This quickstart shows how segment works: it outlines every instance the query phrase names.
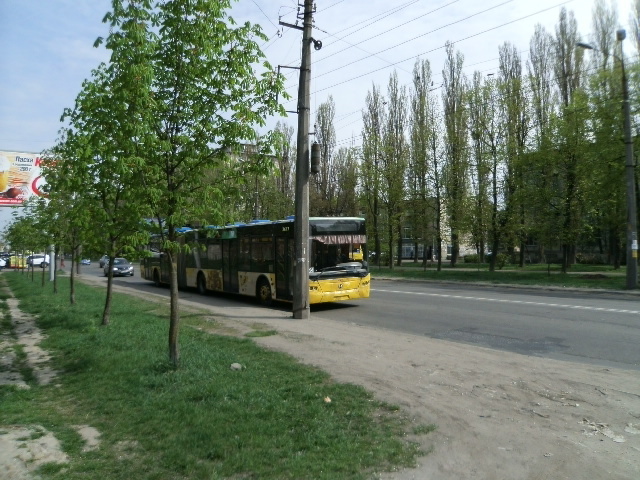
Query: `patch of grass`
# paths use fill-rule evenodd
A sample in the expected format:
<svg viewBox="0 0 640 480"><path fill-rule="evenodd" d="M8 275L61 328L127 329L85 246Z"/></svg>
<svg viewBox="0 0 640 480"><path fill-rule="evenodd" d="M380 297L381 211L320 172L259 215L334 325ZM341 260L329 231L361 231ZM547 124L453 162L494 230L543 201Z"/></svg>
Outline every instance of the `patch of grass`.
<svg viewBox="0 0 640 480"><path fill-rule="evenodd" d="M246 333L245 336L246 337L254 338L259 337L265 337L270 336L277 335L278 332L275 330L257 330L259 331L254 331Z"/></svg>
<svg viewBox="0 0 640 480"><path fill-rule="evenodd" d="M99 327L105 291L77 283L76 305L68 304L68 282L60 282L58 295L53 295L51 286L36 287L27 276L11 275L9 281L22 309L39 316L38 323L48 337L42 346L53 354L52 367L61 373L52 386L36 386L26 392L0 386L0 423L39 424L57 434L72 462L62 470L48 464L38 472L45 478L69 480L100 477L112 480L181 478L198 479L245 478L276 479L365 479L379 472L414 465L420 447L406 440L413 427L401 410L378 401L362 387L334 382L324 371L300 364L288 355L262 349L248 339L211 335L194 328L182 328L180 337L181 367L174 370L167 360L168 317L159 315L157 305L120 294L114 295L110 326ZM100 449L82 454L79 439L69 426L88 423L102 432ZM188 324L203 322L198 314L188 314ZM234 372L228 367L237 361L247 368ZM123 444L134 446L123 456Z"/></svg>
<svg viewBox="0 0 640 480"><path fill-rule="evenodd" d="M258 337L263 337L277 335L277 330L270 329L270 326L263 323L255 323L251 324L251 328L254 330L245 334L245 337L255 338Z"/></svg>
<svg viewBox="0 0 640 480"><path fill-rule="evenodd" d="M5 299L0 299L0 334L8 335L15 338L15 334L13 331L12 317L11 316L10 311Z"/></svg>
<svg viewBox="0 0 640 480"><path fill-rule="evenodd" d="M36 382L36 378L34 374L33 369L28 365L27 356L23 346L19 344L14 344L12 348L15 356L14 364L14 368L19 372L25 382L30 385L34 384Z"/></svg>
<svg viewBox="0 0 640 480"><path fill-rule="evenodd" d="M437 430L437 426L433 424L428 424L430 425L418 425L413 427L412 433L415 435L424 435L428 434Z"/></svg>
<svg viewBox="0 0 640 480"><path fill-rule="evenodd" d="M420 266L403 264L403 266L390 269L386 267L371 267L371 273L373 277L386 277L433 281L449 281L465 283L479 283L499 285L542 286L552 286L570 288L586 288L620 290L624 290L626 285L624 270L614 270L612 266L607 268L601 265L593 266L579 265L573 266L568 273L564 274L560 271L558 265L552 266L550 271L546 265L533 265L522 268L512 267L506 267L502 270L490 272L487 265L462 264L458 267L443 266L440 272L431 266L425 269ZM590 272L598 272L596 275Z"/></svg>

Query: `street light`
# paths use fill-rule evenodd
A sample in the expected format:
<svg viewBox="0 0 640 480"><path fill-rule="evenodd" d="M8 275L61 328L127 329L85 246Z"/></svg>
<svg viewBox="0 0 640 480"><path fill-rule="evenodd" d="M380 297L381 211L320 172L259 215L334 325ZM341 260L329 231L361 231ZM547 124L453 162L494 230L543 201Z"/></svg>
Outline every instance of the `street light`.
<svg viewBox="0 0 640 480"><path fill-rule="evenodd" d="M613 54L614 58L620 62L622 73L623 105L624 125L624 139L626 155L625 169L626 173L627 227L627 251L626 259L627 263L626 286L627 289L636 289L638 280L637 273L637 258L638 250L637 227L636 201L635 188L635 164L633 154L633 142L631 136L631 124L628 85L621 42L626 38L626 33L624 29L621 29L616 32L616 38L620 45L620 56ZM578 42L577 46L583 48L593 50L597 50L595 47L587 43Z"/></svg>

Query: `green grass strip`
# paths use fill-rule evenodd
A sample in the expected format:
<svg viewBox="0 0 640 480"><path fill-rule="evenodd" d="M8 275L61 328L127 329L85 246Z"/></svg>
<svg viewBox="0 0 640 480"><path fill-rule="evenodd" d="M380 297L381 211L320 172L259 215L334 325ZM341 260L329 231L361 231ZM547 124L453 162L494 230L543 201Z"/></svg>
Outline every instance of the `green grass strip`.
<svg viewBox="0 0 640 480"><path fill-rule="evenodd" d="M6 386L0 387L0 424L39 424L57 434L72 461L67 466L47 465L38 472L45 478L70 480L91 478L126 479L212 479L235 478L286 479L370 479L375 473L413 465L420 452L416 444L406 440L408 434L427 433L433 429L413 425L401 410L378 401L362 387L334 382L324 371L302 365L288 355L262 349L250 340L213 335L188 327L187 321L201 324L203 319L190 313L181 330L181 368L171 369L168 360L168 317L155 305L130 296L115 294L110 326L99 327L105 291L76 283L76 305L69 305L68 282L61 280L57 296L48 282L43 289L26 276L9 273L5 275L23 310L39 316L38 323L48 337L42 346L53 354L53 367L62 373L51 385L22 390ZM88 424L100 430L102 443L96 451L82 452L83 444L72 425ZM232 372L230 365L237 361L244 369Z"/></svg>
<svg viewBox="0 0 640 480"><path fill-rule="evenodd" d="M568 273L562 273L559 266L533 265L522 268L507 266L501 270L490 272L486 264L461 264L454 269L445 264L439 273L434 265L424 268L418 264L405 263L400 267L394 265L394 268L370 266L371 273L374 278L386 277L433 281L448 281L466 283L481 283L497 285L538 286L619 290L624 290L626 285L624 270L615 270L611 267L581 265L572 267Z"/></svg>

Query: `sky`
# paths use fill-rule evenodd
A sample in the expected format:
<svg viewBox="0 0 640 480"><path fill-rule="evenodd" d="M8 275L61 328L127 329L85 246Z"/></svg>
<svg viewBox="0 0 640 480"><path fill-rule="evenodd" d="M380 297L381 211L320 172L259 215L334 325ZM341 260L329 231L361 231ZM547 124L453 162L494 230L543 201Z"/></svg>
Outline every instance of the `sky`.
<svg viewBox="0 0 640 480"><path fill-rule="evenodd" d="M588 41L591 29L591 14L595 0L332 0L317 0L313 37L324 45L319 51L312 50L311 83L311 126L318 106L332 96L336 107L335 123L338 146L359 145L366 95L375 83L385 95L390 75L396 70L401 85L411 86L413 66L417 58L430 60L435 88L442 80L445 43L450 40L464 57L464 73L469 76L476 70L486 73L498 72L498 47L507 40L517 47L526 62L530 39L538 22L553 34L561 7L574 11L583 40ZM84 80L101 61L109 61L105 47L93 48L96 37L108 35L108 26L101 21L110 8L111 0L0 0L0 150L37 153L55 144L61 124L60 119L64 109L72 106ZM293 0L241 0L233 3L232 16L239 22L249 21L261 24L270 41L260 43L271 65L299 66L301 53L301 31L279 25L279 21L295 24L298 2ZM298 70L285 69L288 90L293 99L284 104L287 110L295 110L298 84ZM628 30L631 0L612 0L618 11L620 26ZM297 129L297 114L290 114L285 118L269 119L268 127L272 128L278 119ZM629 35L624 43L625 57L635 58L635 48Z"/></svg>

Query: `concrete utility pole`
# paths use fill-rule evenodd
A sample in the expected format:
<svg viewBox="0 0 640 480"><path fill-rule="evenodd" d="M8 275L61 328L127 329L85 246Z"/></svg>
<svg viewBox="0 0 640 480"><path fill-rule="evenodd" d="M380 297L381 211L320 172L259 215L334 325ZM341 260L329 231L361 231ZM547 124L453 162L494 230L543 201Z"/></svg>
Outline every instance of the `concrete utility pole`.
<svg viewBox="0 0 640 480"><path fill-rule="evenodd" d="M293 318L300 319L308 319L310 314L309 297L309 187L309 148L310 82L311 49L312 35L313 0L304 0L303 28L281 22L280 24L290 27L303 30L302 49L302 61L301 61L297 112L298 116L297 151L296 170L294 240L295 247L293 297Z"/></svg>
<svg viewBox="0 0 640 480"><path fill-rule="evenodd" d="M626 261L627 265L626 286L627 289L636 289L638 286L638 258L637 220L636 205L635 182L635 159L633 153L633 142L631 134L631 119L628 86L628 79L626 73L624 61L624 56L622 48L622 42L626 37L626 31L621 29L617 31L617 40L620 44L620 60L622 71L623 102L624 122L625 162L627 206L627 252Z"/></svg>

